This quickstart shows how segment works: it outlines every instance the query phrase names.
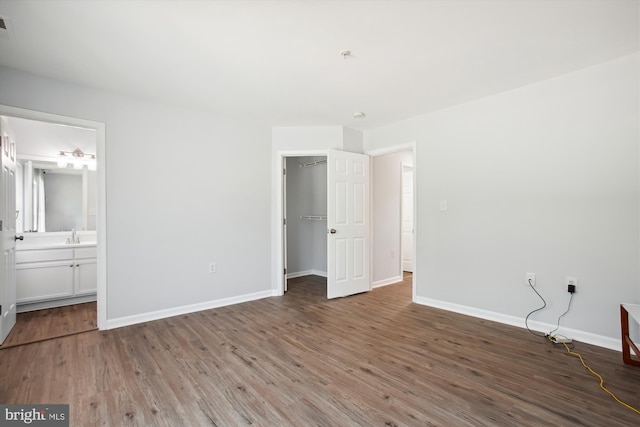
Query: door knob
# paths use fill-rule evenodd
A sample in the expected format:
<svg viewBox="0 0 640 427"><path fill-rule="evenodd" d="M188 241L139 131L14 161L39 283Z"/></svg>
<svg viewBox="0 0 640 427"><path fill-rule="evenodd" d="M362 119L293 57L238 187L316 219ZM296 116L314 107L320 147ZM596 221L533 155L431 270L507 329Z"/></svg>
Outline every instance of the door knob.
<svg viewBox="0 0 640 427"><path fill-rule="evenodd" d="M15 240L17 241L18 240L22 240L20 241L24 240L24 236L15 236Z"/></svg>
<svg viewBox="0 0 640 427"><path fill-rule="evenodd" d="M330 233L332 234L336 234L337 230L336 232L336 229L332 229L334 228L330 229Z"/></svg>

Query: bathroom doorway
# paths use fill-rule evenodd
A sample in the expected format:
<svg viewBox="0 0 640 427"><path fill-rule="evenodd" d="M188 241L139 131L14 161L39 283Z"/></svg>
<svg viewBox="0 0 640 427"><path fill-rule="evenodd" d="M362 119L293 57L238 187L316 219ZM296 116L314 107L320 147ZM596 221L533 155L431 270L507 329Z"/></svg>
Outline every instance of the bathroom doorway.
<svg viewBox="0 0 640 427"><path fill-rule="evenodd" d="M16 233L17 239L26 235L32 246L25 247L30 251L26 259L33 262L26 266L34 268L28 274L35 278L39 273L35 267L52 267L57 265L55 260L35 259L31 256L37 253L38 243L45 242L50 238L57 239L54 244L75 243L75 245L57 247L65 257L72 253L73 261L70 265L73 271L64 273L73 277L74 284L70 292L47 294L39 306L24 298L18 308L20 312L20 305L28 305L35 309L63 310L54 306L63 306L69 316L82 311L82 320L70 322L85 324L81 329L92 328L104 328L106 324L106 272L105 257L106 249L105 192L105 127L103 123L0 105L0 115L13 120L30 121L41 127L54 126L58 129L77 133L82 130L89 131L94 135L93 148L75 147L79 142L70 142L75 148L56 146L54 138L47 138L49 143L41 153L36 152L34 144L37 138L23 130L14 136L18 154L25 154L31 166L44 164L56 167L63 153L69 156L69 160L77 160L74 151L78 148L93 159L85 159L82 174L90 176L88 160L93 160L95 171L91 171L96 190L93 195L87 195L87 185L90 180L83 180L82 188L84 200L77 229L73 235L78 237L78 242L71 242L65 231L45 231L42 235L37 230L44 222L23 222L28 225L22 229L22 234ZM16 212L17 216L36 218L33 205L31 211ZM20 143L23 138L28 150L20 149ZM41 213L45 213L43 206L39 206ZM34 201L34 195L30 193L29 197ZM67 167L73 168L70 162Z"/></svg>

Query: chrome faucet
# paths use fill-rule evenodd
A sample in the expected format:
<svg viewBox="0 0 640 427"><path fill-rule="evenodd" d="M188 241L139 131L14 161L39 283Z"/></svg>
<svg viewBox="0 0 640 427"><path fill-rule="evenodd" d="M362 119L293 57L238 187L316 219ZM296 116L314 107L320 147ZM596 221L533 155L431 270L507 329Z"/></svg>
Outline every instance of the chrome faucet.
<svg viewBox="0 0 640 427"><path fill-rule="evenodd" d="M71 237L67 239L67 243L72 243L76 244L80 243L79 237L77 236L76 231L75 229L71 229L72 233Z"/></svg>

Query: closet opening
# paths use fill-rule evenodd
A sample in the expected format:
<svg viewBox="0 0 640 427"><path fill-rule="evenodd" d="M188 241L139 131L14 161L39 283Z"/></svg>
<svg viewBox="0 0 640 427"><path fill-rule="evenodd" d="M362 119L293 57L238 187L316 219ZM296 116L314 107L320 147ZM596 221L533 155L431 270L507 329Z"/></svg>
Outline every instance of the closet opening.
<svg viewBox="0 0 640 427"><path fill-rule="evenodd" d="M305 156L303 157L284 157L285 171L283 185L283 201L284 223L283 231L285 279L284 292L293 292L325 298L327 294L327 156Z"/></svg>

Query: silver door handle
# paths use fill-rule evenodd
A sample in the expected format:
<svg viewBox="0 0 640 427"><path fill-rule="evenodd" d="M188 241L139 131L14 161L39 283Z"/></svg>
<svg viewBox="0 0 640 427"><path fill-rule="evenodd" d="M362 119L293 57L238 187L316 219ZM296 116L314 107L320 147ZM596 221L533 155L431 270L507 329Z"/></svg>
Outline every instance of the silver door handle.
<svg viewBox="0 0 640 427"><path fill-rule="evenodd" d="M335 230L337 229L333 229L333 228L328 231L332 234L336 234L337 231Z"/></svg>

